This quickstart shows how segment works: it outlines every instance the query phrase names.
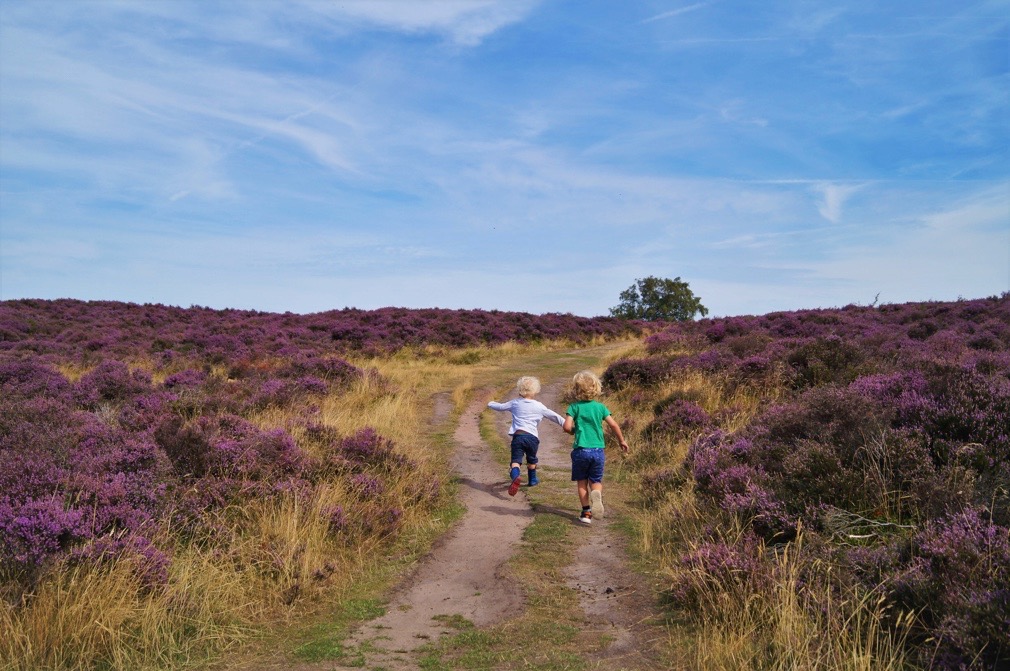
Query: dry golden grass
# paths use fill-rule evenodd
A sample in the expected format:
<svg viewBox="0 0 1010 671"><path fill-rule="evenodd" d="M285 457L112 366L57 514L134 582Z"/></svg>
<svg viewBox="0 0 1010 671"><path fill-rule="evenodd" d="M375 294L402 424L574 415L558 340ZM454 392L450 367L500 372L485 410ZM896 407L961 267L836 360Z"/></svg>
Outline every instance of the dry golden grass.
<svg viewBox="0 0 1010 671"><path fill-rule="evenodd" d="M21 604L0 599L0 669L6 671L185 668L246 644L269 628L310 612L321 602L337 600L387 553L378 551L390 539L365 535L339 539L329 530L325 512L341 505L353 516L351 496L338 481L318 486L307 503L292 496L260 501L220 512L217 532L196 543L178 544L172 558L169 580L161 590L145 591L128 561L109 562L100 567L68 566L50 573ZM352 360L355 365L375 372L340 392L313 401L319 406L318 421L348 436L367 426L393 442L397 450L418 466L407 477L385 481L382 503L403 510L399 532L412 547L439 530L439 517L416 503L417 475L445 469L448 455L431 420L433 394L447 392L456 412L461 411L474 391L475 382L509 362L565 348L567 343L511 344L488 348L403 350L392 356ZM289 429L297 442L302 438L298 419L304 408L267 408L248 419L262 427ZM85 366L63 366L60 371L73 381L89 371ZM212 375L226 376L225 369L214 369ZM142 361L133 365L150 370Z"/></svg>
<svg viewBox="0 0 1010 671"><path fill-rule="evenodd" d="M205 558L180 558L174 565L168 588L156 593L145 592L127 561L96 567L79 566L52 575L40 584L28 603L18 608L0 602L0 657L6 670L35 671L42 669L165 669L191 660L194 653L201 656L222 649L249 634L254 613L248 586L232 575L224 575L219 566Z"/></svg>
<svg viewBox="0 0 1010 671"><path fill-rule="evenodd" d="M891 634L882 625L884 613L879 602L851 595L846 599L839 598L831 587L811 588L800 581L801 565L788 547L774 558L773 572L777 580L771 589L733 595L729 599L714 588L695 630L694 661L695 667L717 671L787 670L862 671L900 671L908 667L901 634ZM907 631L910 621L906 620L899 627L899 631ZM801 538L793 548L802 544Z"/></svg>
<svg viewBox="0 0 1010 671"><path fill-rule="evenodd" d="M353 495L338 481L318 487L308 503L288 496L222 512L219 533L202 543L178 546L165 589L145 593L127 562L96 568L69 568L42 581L26 604L15 607L0 598L0 668L6 670L123 668L139 670L185 668L244 645L270 628L310 613L322 601L338 601L376 562L385 539L366 536L340 542L329 531L324 512L338 506L351 510ZM900 639L891 638L881 625L880 604L851 596L804 592L799 585L799 562L792 550L771 557L775 588L734 594L713 589L686 625L670 627L670 648L689 652L691 667L709 670L804 669L898 670L904 667ZM378 373L318 402L318 420L348 436L367 426L389 438L423 473L445 468L445 436L431 425L432 395L446 392L458 414L478 390L500 385L503 375L536 373L547 368L568 374L569 360L551 355L567 345L554 343L531 346L507 345L491 348L403 350L393 356L354 360L354 364ZM671 580L684 568L678 560L714 521L699 508L690 479L683 473L681 485L667 489L632 514L638 552L661 580ZM780 385L739 386L721 378L688 373L655 390L654 401L672 396L693 398L731 432L745 425L763 405L782 394ZM616 471L625 482L674 468L682 463L692 439L646 439L641 432L653 416L652 405L633 405L634 389L610 395L607 401L632 444L633 457ZM382 503L405 510L399 527L405 538L427 537L438 530L437 518L413 504L409 478L387 481ZM286 428L299 440L298 409L268 408L250 419L261 426ZM640 342L609 343L607 356L597 373L617 357L642 355ZM726 519L725 536L740 532ZM75 380L87 370L63 370Z"/></svg>
<svg viewBox="0 0 1010 671"><path fill-rule="evenodd" d="M774 578L772 589L729 589L713 584L698 569L685 567L679 559L694 548L708 526L718 525L724 537L731 539L743 530L728 516L719 521L700 509L689 473L682 466L694 437L645 436L642 431L654 417L653 405L669 397L691 399L719 420L718 428L732 433L742 428L767 404L781 398L786 393L780 381L773 379L762 385L736 385L721 377L688 371L648 392L649 403L632 402L641 389L623 390L607 399L609 408L632 428L626 432L634 454L630 479L662 476L677 484L649 492L640 507L632 512L636 549L664 584L677 582L685 571L696 571L692 584L709 586L696 611L687 614L686 626L670 627L670 648L689 658L690 668L718 671L807 670L896 671L907 668L900 635L896 636L884 628L880 604L853 594L841 599L830 588L801 584L797 551L802 545L802 539L787 550L771 556L769 571Z"/></svg>

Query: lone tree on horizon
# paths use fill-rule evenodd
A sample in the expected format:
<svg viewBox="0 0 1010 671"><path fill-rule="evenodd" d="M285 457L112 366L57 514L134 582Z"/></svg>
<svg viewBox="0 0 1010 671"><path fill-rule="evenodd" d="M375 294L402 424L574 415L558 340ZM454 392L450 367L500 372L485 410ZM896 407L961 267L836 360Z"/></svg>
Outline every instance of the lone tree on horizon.
<svg viewBox="0 0 1010 671"><path fill-rule="evenodd" d="M679 277L672 279L650 276L643 279L636 279L635 283L619 294L620 304L610 310L611 316L623 319L635 319L647 321L692 321L696 314L707 315L708 311L690 289L688 284Z"/></svg>

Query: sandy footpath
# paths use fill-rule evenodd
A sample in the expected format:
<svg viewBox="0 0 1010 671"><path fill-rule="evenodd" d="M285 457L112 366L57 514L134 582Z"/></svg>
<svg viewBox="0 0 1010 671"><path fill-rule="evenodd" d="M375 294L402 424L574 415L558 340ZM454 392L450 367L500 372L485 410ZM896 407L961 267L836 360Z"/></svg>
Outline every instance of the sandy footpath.
<svg viewBox="0 0 1010 671"><path fill-rule="evenodd" d="M461 484L460 498L466 509L464 516L392 592L385 615L362 625L345 643L362 651L365 659L354 655L353 666L344 666L335 661L280 666L266 665L256 667L257 671L284 668L294 671L324 671L355 668L413 671L418 669L418 648L452 631L442 623L446 617L461 616L481 628L520 613L524 606L521 586L507 576L507 562L519 546L523 531L535 515L523 489L514 498L507 495L507 470L498 463L480 436L479 420L487 405L483 397L468 405L455 430L453 464ZM575 590L593 631L606 636L609 648L594 657L600 668L647 671L655 668L641 651L649 649L641 619L653 610L640 576L629 571L621 537L609 525L617 511L610 509L590 527L577 521L578 507L574 484L568 481L570 438L549 420L541 423L540 465L551 468L550 478L564 478L563 486L571 488L571 509L552 511L578 527L571 566L565 572L569 586ZM546 387L539 398L547 405L563 413L557 399L559 384ZM508 427L509 413L493 413L496 424L504 437ZM447 413L444 399L436 399L435 424Z"/></svg>

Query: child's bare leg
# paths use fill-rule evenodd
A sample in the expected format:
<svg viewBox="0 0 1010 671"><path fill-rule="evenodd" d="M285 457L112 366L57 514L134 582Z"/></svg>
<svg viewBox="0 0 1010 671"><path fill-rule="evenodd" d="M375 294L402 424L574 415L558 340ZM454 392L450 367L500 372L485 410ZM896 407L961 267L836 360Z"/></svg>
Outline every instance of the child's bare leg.
<svg viewBox="0 0 1010 671"><path fill-rule="evenodd" d="M589 497L593 517L601 516L604 512L604 508L602 500L602 482L592 482L590 485L590 492Z"/></svg>
<svg viewBox="0 0 1010 671"><path fill-rule="evenodd" d="M582 507L587 509L590 505L589 488L589 479L577 480L577 488L580 501Z"/></svg>
<svg viewBox="0 0 1010 671"><path fill-rule="evenodd" d="M522 465L520 463L513 461L510 465L510 469L513 468L518 468Z"/></svg>

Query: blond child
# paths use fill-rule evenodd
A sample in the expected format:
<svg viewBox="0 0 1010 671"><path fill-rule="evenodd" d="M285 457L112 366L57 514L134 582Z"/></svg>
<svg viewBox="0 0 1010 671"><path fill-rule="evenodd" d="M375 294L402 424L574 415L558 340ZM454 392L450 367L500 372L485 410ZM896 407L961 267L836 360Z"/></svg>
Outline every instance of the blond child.
<svg viewBox="0 0 1010 671"><path fill-rule="evenodd" d="M577 400L567 407L563 429L574 436L572 454L572 481L576 481L579 499L582 507L579 521L590 525L594 516L599 517L604 511L602 496L605 456L604 451L605 445L604 426L608 426L618 440L623 453L627 454L630 448L624 438L620 427L605 405L596 400L602 393L602 383L592 371L581 371L573 377L574 394Z"/></svg>
<svg viewBox="0 0 1010 671"><path fill-rule="evenodd" d="M531 376L523 376L517 381L516 389L520 396L505 403L489 402L487 406L495 411L511 411L512 419L509 434L512 438L511 444L510 485L508 490L509 496L515 496L520 486L521 467L525 455L528 471L528 486L532 487L539 483L536 471L538 460L537 453L539 445L538 424L544 417L553 420L560 426L564 425L565 419L533 397L542 389L539 380Z"/></svg>

